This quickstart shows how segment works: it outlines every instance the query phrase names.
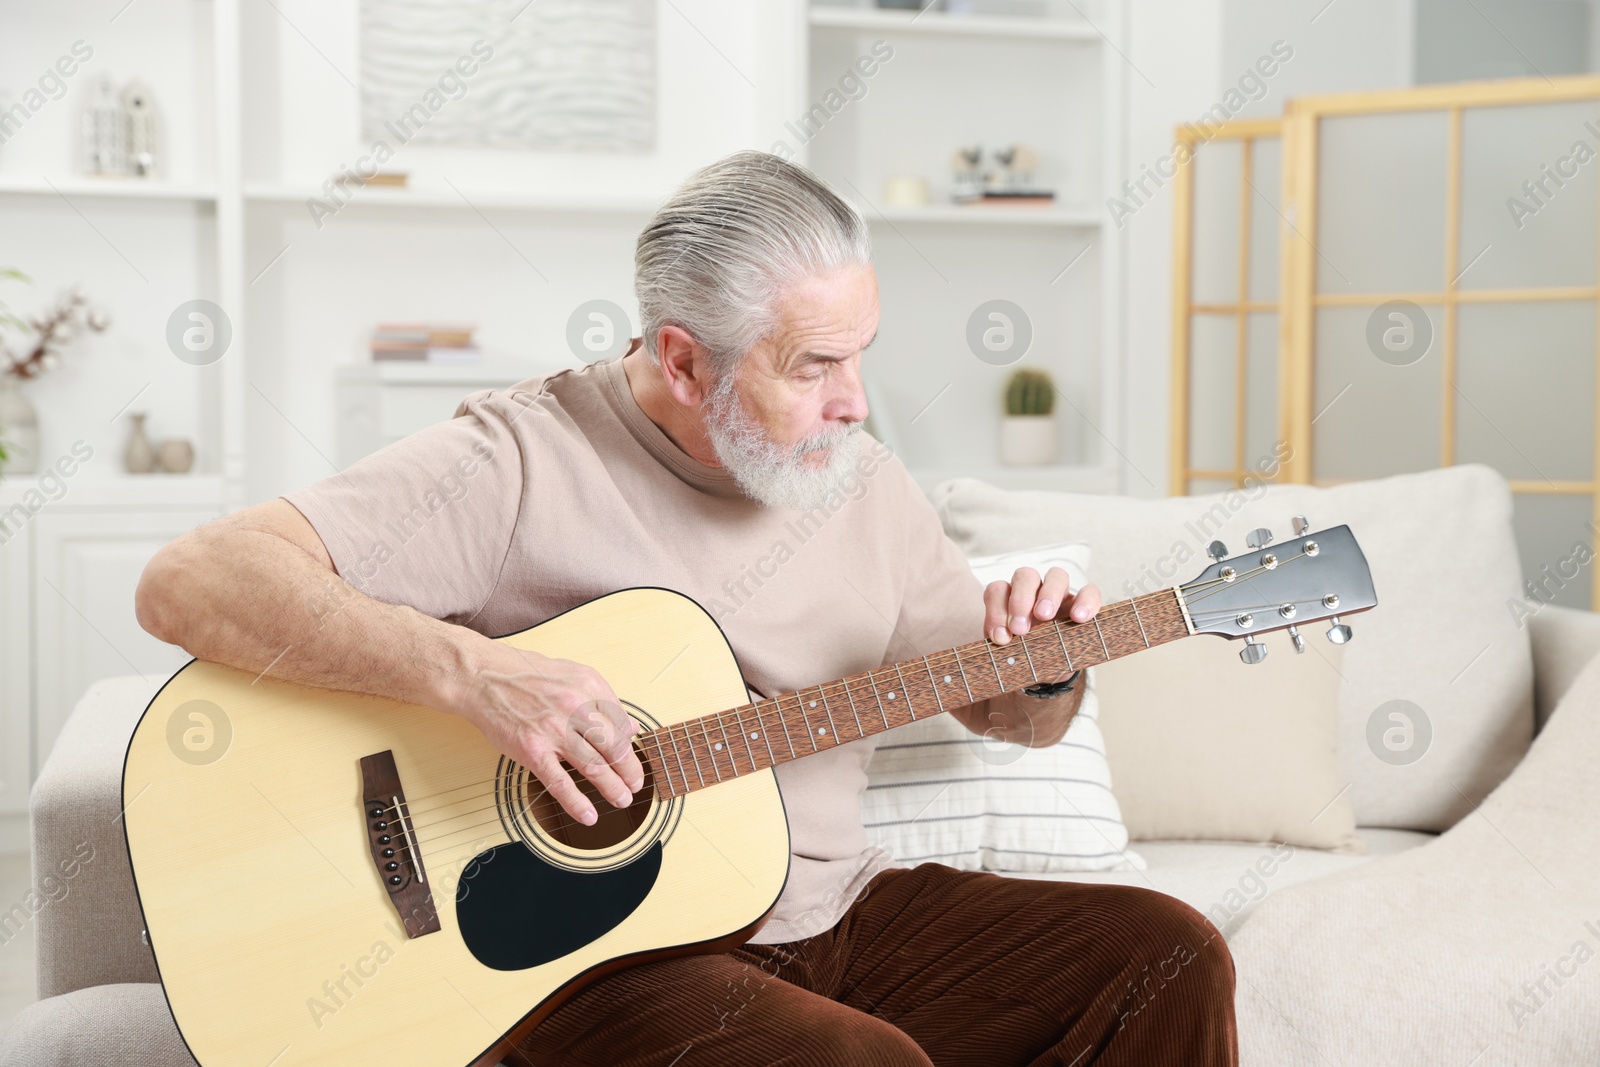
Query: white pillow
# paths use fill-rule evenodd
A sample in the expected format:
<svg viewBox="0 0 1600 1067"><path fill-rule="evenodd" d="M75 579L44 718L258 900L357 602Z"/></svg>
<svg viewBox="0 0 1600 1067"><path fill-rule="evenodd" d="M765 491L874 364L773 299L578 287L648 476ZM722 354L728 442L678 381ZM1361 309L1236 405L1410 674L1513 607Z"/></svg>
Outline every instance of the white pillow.
<svg viewBox="0 0 1600 1067"><path fill-rule="evenodd" d="M1060 743L1044 748L1004 745L979 737L949 715L939 715L885 732L868 767L869 782L863 798L863 817L869 837L904 867L928 860L964 870L1042 872L1144 869L1144 860L1127 848L1128 837L1112 787L1100 728L1093 667L1079 681L1087 687L1080 710ZM1076 541L968 560L980 583L1011 579L1018 567L1032 566L1042 575L1053 565L1068 571L1072 592L1088 582L1089 545Z"/></svg>

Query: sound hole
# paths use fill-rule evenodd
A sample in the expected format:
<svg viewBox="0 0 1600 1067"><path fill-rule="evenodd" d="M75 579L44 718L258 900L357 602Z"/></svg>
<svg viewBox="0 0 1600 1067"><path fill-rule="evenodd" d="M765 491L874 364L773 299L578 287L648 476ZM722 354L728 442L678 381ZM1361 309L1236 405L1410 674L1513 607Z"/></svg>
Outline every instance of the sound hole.
<svg viewBox="0 0 1600 1067"><path fill-rule="evenodd" d="M643 787L633 794L633 801L627 808L617 809L589 781L563 761L561 765L593 805L599 817L593 826L585 826L567 813L537 778L528 774L524 787L529 794L525 799L528 810L546 834L559 843L580 850L603 850L611 848L631 836L646 820L654 794L653 769L636 741L633 748L644 770Z"/></svg>

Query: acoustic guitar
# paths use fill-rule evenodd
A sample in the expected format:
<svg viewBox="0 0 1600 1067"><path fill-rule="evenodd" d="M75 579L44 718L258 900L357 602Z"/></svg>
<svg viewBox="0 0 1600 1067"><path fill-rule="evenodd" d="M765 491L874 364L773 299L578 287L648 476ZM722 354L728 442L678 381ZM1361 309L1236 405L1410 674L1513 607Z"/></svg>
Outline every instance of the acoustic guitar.
<svg viewBox="0 0 1600 1067"><path fill-rule="evenodd" d="M615 591L499 641L597 668L646 729L634 739L646 780L631 806L618 810L580 781L601 816L593 827L574 823L527 770L500 755L471 724L456 716L375 697L311 688L194 660L172 677L147 708L128 746L124 774L125 833L146 931L172 1013L193 1057L204 1067L333 1067L374 1060L411 1067L494 1065L572 992L604 975L652 958L731 950L759 931L785 885L790 857L785 808L772 770L776 765L1173 640L1204 633L1244 640L1247 663L1266 654L1256 635L1285 628L1303 652L1296 625L1329 618L1332 641L1350 638L1341 617L1377 604L1366 561L1348 525L1311 533L1297 516L1295 537L1274 548L1265 529L1250 535L1251 551L1228 559L1220 541L1209 546L1214 562L1191 582L1103 606L1093 621L1043 623L1003 647L983 640L753 703L722 631L696 602L664 588Z"/></svg>

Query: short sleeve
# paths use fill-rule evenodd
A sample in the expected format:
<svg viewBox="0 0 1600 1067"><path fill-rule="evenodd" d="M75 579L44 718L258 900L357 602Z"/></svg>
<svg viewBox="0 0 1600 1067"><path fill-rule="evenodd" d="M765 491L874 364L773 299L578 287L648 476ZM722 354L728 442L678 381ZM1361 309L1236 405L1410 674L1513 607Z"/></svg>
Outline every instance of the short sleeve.
<svg viewBox="0 0 1600 1067"><path fill-rule="evenodd" d="M356 462L344 471L284 496L308 520L327 548L339 575L360 591L382 602L409 606L434 618L465 625L483 609L495 587L517 529L523 498L527 427L518 424L538 419L537 410L498 392L469 396L452 420L429 427Z"/></svg>
<svg viewBox="0 0 1600 1067"><path fill-rule="evenodd" d="M982 600L983 589L959 548L946 534L930 501L902 466L906 486L904 563L905 569L904 591L896 624L898 639L890 644L889 655L892 661L923 655L980 639L983 635L984 606Z"/></svg>

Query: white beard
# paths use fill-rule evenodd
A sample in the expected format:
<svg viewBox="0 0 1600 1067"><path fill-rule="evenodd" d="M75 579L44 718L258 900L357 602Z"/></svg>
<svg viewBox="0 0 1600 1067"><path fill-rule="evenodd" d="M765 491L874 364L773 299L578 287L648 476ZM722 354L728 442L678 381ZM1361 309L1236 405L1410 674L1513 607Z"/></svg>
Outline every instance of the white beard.
<svg viewBox="0 0 1600 1067"><path fill-rule="evenodd" d="M713 450L746 496L769 508L808 511L824 506L830 495L855 476L855 465L866 441L857 423L822 431L790 447L779 446L743 408L729 374L706 399L706 431ZM818 467L804 463L809 454L827 449L827 459Z"/></svg>

